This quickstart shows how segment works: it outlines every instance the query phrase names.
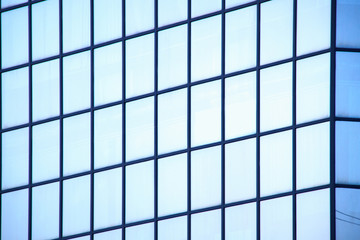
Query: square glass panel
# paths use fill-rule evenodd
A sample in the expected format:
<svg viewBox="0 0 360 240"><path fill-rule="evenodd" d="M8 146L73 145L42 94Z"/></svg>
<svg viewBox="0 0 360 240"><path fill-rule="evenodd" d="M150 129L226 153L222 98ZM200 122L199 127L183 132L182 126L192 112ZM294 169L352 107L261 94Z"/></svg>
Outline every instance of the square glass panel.
<svg viewBox="0 0 360 240"><path fill-rule="evenodd" d="M233 207L225 208L225 234L226 240L233 240L237 239L246 240L256 240L257 233L256 226L256 203L249 203L251 204L246 204Z"/></svg>
<svg viewBox="0 0 360 240"><path fill-rule="evenodd" d="M254 2L254 0L226 0L226 8L234 7L240 5L251 2Z"/></svg>
<svg viewBox="0 0 360 240"><path fill-rule="evenodd" d="M212 210L214 211L209 211L201 213L191 215L191 239L194 240L220 240L221 238L221 211L219 210Z"/></svg>
<svg viewBox="0 0 360 240"><path fill-rule="evenodd" d="M158 24L160 27L166 25L184 20L186 20L188 15L187 11L188 7L188 1L186 0L171 0L173 1L165 0L158 0Z"/></svg>
<svg viewBox="0 0 360 240"><path fill-rule="evenodd" d="M222 1L220 0L192 0L191 3L191 17L193 18L202 15L220 10L221 10L222 5Z"/></svg>
<svg viewBox="0 0 360 240"><path fill-rule="evenodd" d="M153 240L154 238L154 223L147 223L149 224L144 224L126 228L126 240Z"/></svg>
<svg viewBox="0 0 360 240"><path fill-rule="evenodd" d="M125 0L125 8L126 12L125 14L126 20L125 19L126 28L125 26L126 31L126 35L130 35L154 28L154 0Z"/></svg>
<svg viewBox="0 0 360 240"><path fill-rule="evenodd" d="M114 230L100 233L96 234L94 234L94 240L110 240L108 239L115 240L121 240L122 238L122 229L116 229L118 230Z"/></svg>
<svg viewBox="0 0 360 240"><path fill-rule="evenodd" d="M360 24L359 26L360 18L360 2L356 0L338 0L336 8L337 12L336 13L336 37L337 47L356 48L360 48Z"/></svg>
<svg viewBox="0 0 360 240"><path fill-rule="evenodd" d="M170 240L168 239L175 240L183 240L187 239L187 216L185 216L181 217L173 218L161 221L158 222L158 240Z"/></svg>

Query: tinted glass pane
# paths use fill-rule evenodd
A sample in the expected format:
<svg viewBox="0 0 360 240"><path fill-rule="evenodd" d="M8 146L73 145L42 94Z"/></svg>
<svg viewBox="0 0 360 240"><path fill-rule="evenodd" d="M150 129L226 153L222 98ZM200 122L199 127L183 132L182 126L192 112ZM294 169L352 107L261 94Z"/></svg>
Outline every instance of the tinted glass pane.
<svg viewBox="0 0 360 240"><path fill-rule="evenodd" d="M194 17L201 15L219 10L221 10L221 0L192 0L191 3L191 16Z"/></svg>
<svg viewBox="0 0 360 240"><path fill-rule="evenodd" d="M191 239L196 240L220 240L221 238L221 211L219 210L213 210L215 211L210 211L202 213L197 214L193 214L191 217Z"/></svg>
<svg viewBox="0 0 360 240"><path fill-rule="evenodd" d="M4 8L15 5L20 4L28 1L26 0L1 0L1 7Z"/></svg>
<svg viewBox="0 0 360 240"><path fill-rule="evenodd" d="M225 228L225 234L226 240L240 239L245 240L255 240L257 235L256 230L256 203L249 203L251 204L246 204L234 207L226 208L225 223L226 223Z"/></svg>
<svg viewBox="0 0 360 240"><path fill-rule="evenodd" d="M228 8L236 6L250 2L254 1L252 0L226 0L226 8Z"/></svg>
<svg viewBox="0 0 360 240"><path fill-rule="evenodd" d="M101 233L95 234L94 235L94 240L107 240L111 239L112 240L121 240L122 238L122 229L117 229L119 230L115 230Z"/></svg>
<svg viewBox="0 0 360 240"><path fill-rule="evenodd" d="M145 240L153 240L154 238L154 224L152 223L147 223L149 224L145 224L132 227L126 228L126 240L140 240L138 239Z"/></svg>
<svg viewBox="0 0 360 240"><path fill-rule="evenodd" d="M162 26L176 22L187 19L187 5L188 1L186 0L175 0L171 1L165 0L158 0L158 22L159 26Z"/></svg>
<svg viewBox="0 0 360 240"><path fill-rule="evenodd" d="M125 0L126 12L125 17L126 15L126 34L129 35L147 30L148 30L154 27L154 0Z"/></svg>
<svg viewBox="0 0 360 240"><path fill-rule="evenodd" d="M360 48L360 38L358 37L360 34L360 25L358 24L360 20L360 2L355 0L337 0L337 6L336 10L337 10L336 36L337 46L340 47L345 47Z"/></svg>
<svg viewBox="0 0 360 240"><path fill-rule="evenodd" d="M179 217L161 221L158 222L158 240L167 240L171 239L172 240L183 240L187 239L187 216L183 216L185 217Z"/></svg>

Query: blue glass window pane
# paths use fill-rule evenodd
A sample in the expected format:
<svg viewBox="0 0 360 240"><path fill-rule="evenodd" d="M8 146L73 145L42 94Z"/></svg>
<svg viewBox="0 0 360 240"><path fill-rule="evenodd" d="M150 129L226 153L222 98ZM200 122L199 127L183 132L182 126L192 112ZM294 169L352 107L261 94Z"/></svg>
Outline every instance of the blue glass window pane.
<svg viewBox="0 0 360 240"><path fill-rule="evenodd" d="M171 0L173 1L165 0L158 0L158 26L162 26L177 22L187 19L187 5L188 1L186 0Z"/></svg>
<svg viewBox="0 0 360 240"><path fill-rule="evenodd" d="M202 15L220 10L221 10L222 5L220 4L222 3L221 0L192 0L191 3L191 17L196 17Z"/></svg>
<svg viewBox="0 0 360 240"><path fill-rule="evenodd" d="M173 218L161 221L158 222L158 240L170 240L168 239L175 240L183 240L187 239L187 216L185 216L181 217Z"/></svg>
<svg viewBox="0 0 360 240"><path fill-rule="evenodd" d="M154 224L152 223L147 223L149 224L144 224L126 228L126 240L153 240L154 238Z"/></svg>
<svg viewBox="0 0 360 240"><path fill-rule="evenodd" d="M27 2L27 0L1 0L1 7L4 8L12 6L23 3Z"/></svg>
<svg viewBox="0 0 360 240"><path fill-rule="evenodd" d="M121 240L122 238L122 229L116 229L118 230L114 230L100 233L96 234L94 234L94 240L110 240L108 239L115 240Z"/></svg>
<svg viewBox="0 0 360 240"><path fill-rule="evenodd" d="M360 24L359 26L360 18L360 2L356 0L338 0L336 10L337 10L336 17L337 21L336 26L336 37L337 47L360 48Z"/></svg>
<svg viewBox="0 0 360 240"><path fill-rule="evenodd" d="M251 204L246 204L228 208L226 208L225 217L225 234L226 240L233 240L237 239L246 240L255 240L257 235L256 226L256 203L249 203Z"/></svg>
<svg viewBox="0 0 360 240"><path fill-rule="evenodd" d="M228 8L236 6L247 3L255 1L253 0L226 0L226 8Z"/></svg>
<svg viewBox="0 0 360 240"><path fill-rule="evenodd" d="M125 21L126 25L126 35L130 35L154 28L154 0L125 0L125 5L126 11L125 15L126 19Z"/></svg>
<svg viewBox="0 0 360 240"><path fill-rule="evenodd" d="M201 213L191 215L191 239L194 240L220 240L221 238L221 211L219 210L215 210L213 211L209 211Z"/></svg>

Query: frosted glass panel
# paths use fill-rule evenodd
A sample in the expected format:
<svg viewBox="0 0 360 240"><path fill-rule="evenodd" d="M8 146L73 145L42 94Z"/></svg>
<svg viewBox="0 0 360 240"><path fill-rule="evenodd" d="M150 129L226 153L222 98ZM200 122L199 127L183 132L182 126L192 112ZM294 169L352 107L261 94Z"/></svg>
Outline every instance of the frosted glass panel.
<svg viewBox="0 0 360 240"><path fill-rule="evenodd" d="M228 139L247 135L255 133L256 129L256 72L251 72L253 73L249 73L228 78L225 81L225 135L226 139Z"/></svg>
<svg viewBox="0 0 360 240"><path fill-rule="evenodd" d="M53 183L33 188L32 193L32 239L53 239L58 238L59 234L59 183Z"/></svg>
<svg viewBox="0 0 360 240"><path fill-rule="evenodd" d="M256 65L256 45L257 39L256 30L256 6L250 7L231 12L226 14L226 20L225 51L225 55L226 73L237 71L253 67Z"/></svg>
<svg viewBox="0 0 360 240"><path fill-rule="evenodd" d="M121 240L122 238L122 229L117 229L119 230L115 230L101 233L95 234L94 235L94 240L107 240L111 239L112 240Z"/></svg>
<svg viewBox="0 0 360 240"><path fill-rule="evenodd" d="M160 95L158 97L158 150L159 154L160 154L177 150L184 149L187 147L187 89L184 89Z"/></svg>
<svg viewBox="0 0 360 240"><path fill-rule="evenodd" d="M220 147L214 147L196 151L191 153L191 208L196 209L208 207L217 205L221 203L221 151Z"/></svg>
<svg viewBox="0 0 360 240"><path fill-rule="evenodd" d="M1 155L2 159L1 166L1 189L5 189L19 186L28 184L29 161L28 156L29 145L28 128L24 128L18 130L2 133L1 137L2 142L1 147Z"/></svg>
<svg viewBox="0 0 360 240"><path fill-rule="evenodd" d="M179 217L161 221L158 222L158 240L170 240L168 239L175 240L183 240L187 239L187 216L182 216L184 217Z"/></svg>
<svg viewBox="0 0 360 240"><path fill-rule="evenodd" d="M32 178L33 182L38 182L59 177L59 160L60 152L59 121L54 121L39 125L33 127L33 133L32 140L33 138L32 149Z"/></svg>
<svg viewBox="0 0 360 240"><path fill-rule="evenodd" d="M251 204L246 204L234 207L226 208L225 217L225 234L226 240L233 240L237 239L246 240L255 240L257 235L256 226L256 203L249 203Z"/></svg>
<svg viewBox="0 0 360 240"><path fill-rule="evenodd" d="M232 202L254 198L256 197L256 143L255 139L250 139L228 144L226 145L225 152L225 200L227 203Z"/></svg>
<svg viewBox="0 0 360 240"><path fill-rule="evenodd" d="M188 1L186 0L171 0L173 1L165 0L158 0L158 26L162 26L183 20L187 19L187 5Z"/></svg>
<svg viewBox="0 0 360 240"><path fill-rule="evenodd" d="M280 133L268 135L260 138L260 184L261 196L263 196L275 194L290 191L292 190L292 131L286 131Z"/></svg>
<svg viewBox="0 0 360 240"><path fill-rule="evenodd" d="M220 10L221 10L221 0L192 0L191 3L191 17L194 17L202 15Z"/></svg>
<svg viewBox="0 0 360 240"><path fill-rule="evenodd" d="M221 131L220 127L221 123L221 81L215 81L209 83L198 85L191 88L191 145L196 146L218 141L220 140Z"/></svg>
<svg viewBox="0 0 360 240"><path fill-rule="evenodd" d="M154 238L154 224L152 223L147 223L149 224L145 224L132 227L126 228L126 240L153 240Z"/></svg>
<svg viewBox="0 0 360 240"><path fill-rule="evenodd" d="M122 105L118 105L113 107L103 109L95 111L95 115L94 130L95 131L94 140L95 144L94 149L95 168L98 168L112 165L117 164L122 162Z"/></svg>
<svg viewBox="0 0 360 240"><path fill-rule="evenodd" d="M32 74L32 110L32 115L33 121L36 121L60 115L59 114L60 96L59 85L60 87L59 78L59 60L55 60L33 65Z"/></svg>
<svg viewBox="0 0 360 240"><path fill-rule="evenodd" d="M125 21L126 25L126 35L129 35L151 29L154 27L154 0L125 0L126 11L125 15L126 19Z"/></svg>
<svg viewBox="0 0 360 240"><path fill-rule="evenodd" d="M360 37L359 39L360 31L360 25L358 24L360 20L360 2L355 0L337 0L337 6L336 11L337 9L336 37L337 47L358 48L360 47Z"/></svg>
<svg viewBox="0 0 360 240"><path fill-rule="evenodd" d="M187 154L177 155L170 157L158 159L158 212L159 216L162 216L177 213L183 212L187 211Z"/></svg>
<svg viewBox="0 0 360 240"><path fill-rule="evenodd" d="M3 129L6 128L26 123L29 121L29 84L28 80L29 74L27 67L16 70L7 72L2 74L1 85L1 99L2 127Z"/></svg>
<svg viewBox="0 0 360 240"><path fill-rule="evenodd" d="M221 74L221 16L216 16L197 21L192 23L191 28L191 80L192 82L212 77L217 76Z"/></svg>
<svg viewBox="0 0 360 240"><path fill-rule="evenodd" d="M213 210L215 211L210 211L202 213L197 214L193 214L191 217L191 239L194 240L220 240L221 238L221 211L219 210Z"/></svg>
<svg viewBox="0 0 360 240"><path fill-rule="evenodd" d="M32 5L32 60L35 60L59 54L59 0L48 0Z"/></svg>
<svg viewBox="0 0 360 240"><path fill-rule="evenodd" d="M154 214L154 161L148 161L147 162L131 165L126 167L126 222L132 222L147 219L153 218Z"/></svg>

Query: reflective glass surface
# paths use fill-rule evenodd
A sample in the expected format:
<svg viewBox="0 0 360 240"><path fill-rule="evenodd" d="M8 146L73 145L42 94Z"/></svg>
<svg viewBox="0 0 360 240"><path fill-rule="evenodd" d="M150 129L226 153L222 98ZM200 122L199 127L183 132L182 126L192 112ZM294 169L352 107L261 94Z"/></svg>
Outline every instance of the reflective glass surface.
<svg viewBox="0 0 360 240"><path fill-rule="evenodd" d="M148 30L154 27L154 0L125 0L125 13L126 35L129 35Z"/></svg>
<svg viewBox="0 0 360 240"><path fill-rule="evenodd" d="M122 229L117 229L119 230L114 230L100 233L96 234L94 234L94 240L109 240L107 239L116 240L121 240L122 238Z"/></svg>
<svg viewBox="0 0 360 240"><path fill-rule="evenodd" d="M191 239L198 240L204 240L208 239L215 240L220 240L221 238L221 211L219 210L216 210L212 211L208 211L203 213L193 214L191 217Z"/></svg>
<svg viewBox="0 0 360 240"><path fill-rule="evenodd" d="M132 227L127 228L126 231L126 239L129 240L140 240L138 239L145 240L153 240L154 238L154 225L153 223L149 223L147 224L139 225Z"/></svg>
<svg viewBox="0 0 360 240"><path fill-rule="evenodd" d="M187 19L187 13L188 1L186 0L171 0L173 1L165 0L158 0L158 26L162 26Z"/></svg>
<svg viewBox="0 0 360 240"><path fill-rule="evenodd" d="M161 221L158 222L158 240L169 240L167 239L176 240L183 240L187 239L187 218L188 217L184 216L183 217L179 217Z"/></svg>
<svg viewBox="0 0 360 240"><path fill-rule="evenodd" d="M360 25L358 24L360 20L360 2L355 0L338 0L336 10L337 10L336 27L337 31L336 32L336 43L337 47L360 48L360 38L358 37L360 34Z"/></svg>
<svg viewBox="0 0 360 240"><path fill-rule="evenodd" d="M247 240L256 240L256 203L249 203L251 204L246 204L238 206L226 208L225 217L225 239L228 240L238 239Z"/></svg>
<svg viewBox="0 0 360 240"><path fill-rule="evenodd" d="M220 10L221 10L221 0L192 0L191 3L191 16L194 17L202 15Z"/></svg>

